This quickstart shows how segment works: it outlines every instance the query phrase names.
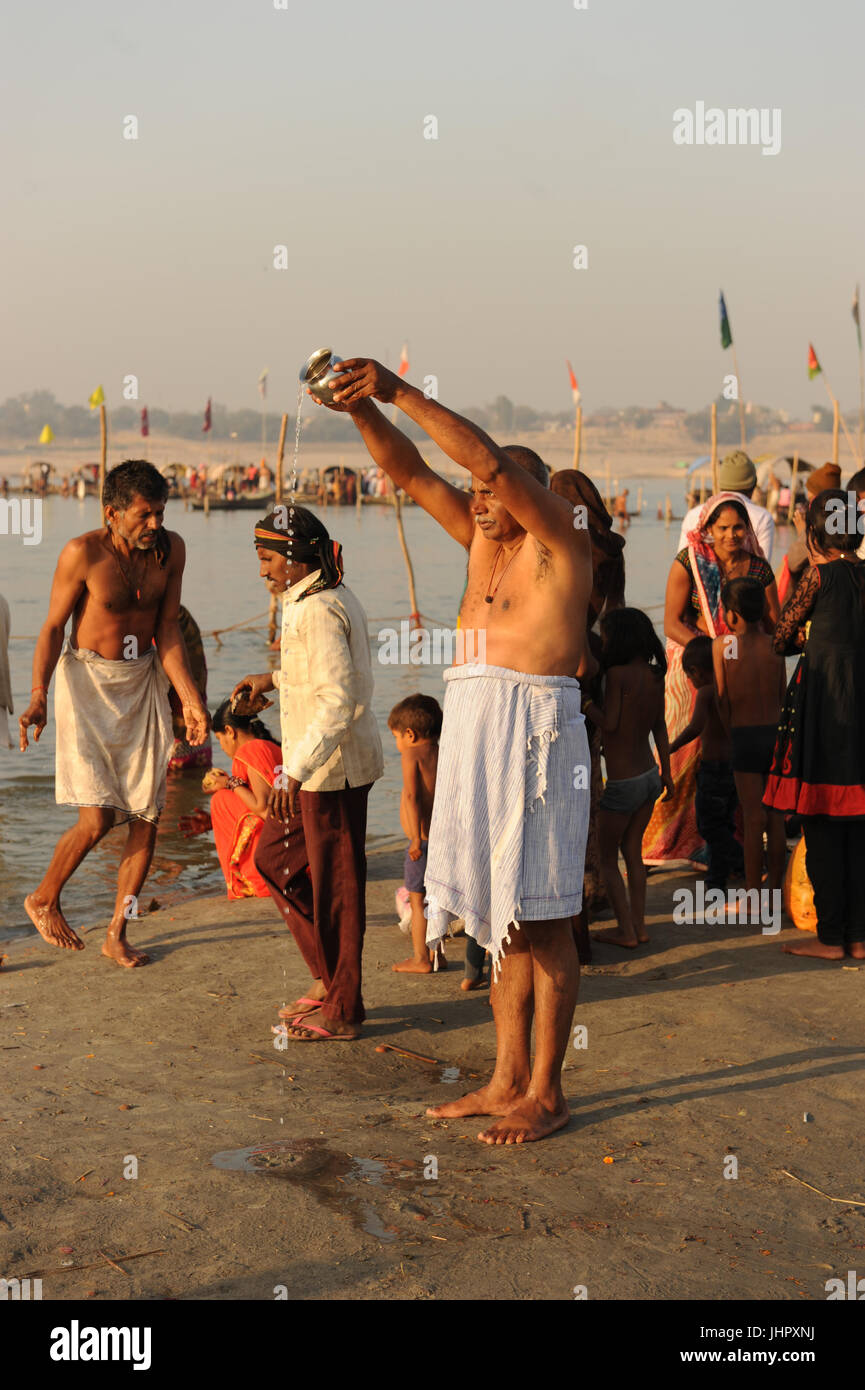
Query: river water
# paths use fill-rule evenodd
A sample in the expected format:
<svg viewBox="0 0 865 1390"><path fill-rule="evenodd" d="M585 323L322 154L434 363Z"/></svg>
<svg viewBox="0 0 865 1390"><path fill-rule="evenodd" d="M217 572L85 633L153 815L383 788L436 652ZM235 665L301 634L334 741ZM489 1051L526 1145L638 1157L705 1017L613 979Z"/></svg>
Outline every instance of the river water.
<svg viewBox="0 0 865 1390"><path fill-rule="evenodd" d="M208 633L266 612L270 598L258 576L252 537L255 512L193 512L174 499L168 503L166 525L184 536L188 550L182 598L203 630L208 667L208 705L213 711L243 675L267 670L277 659L267 651L265 630L226 633L220 646ZM370 794L369 841L399 836L400 763L385 718L395 703L416 690L443 699L442 666L378 665L379 630L397 626L410 612L405 568L391 508L370 505L357 514L354 508L328 508L318 513L344 548L347 580L369 616L376 684L374 702L385 752L385 775ZM49 722L40 742L25 753L0 748L0 936L30 927L21 900L40 880L59 835L73 823L77 812L54 802L53 686ZM43 536L39 545L25 545L21 537L0 534L0 590L11 608L12 634L9 651L16 717L27 705L35 637L45 617L51 581L59 551L69 538L102 524L96 498L81 501L50 497L43 503ZM169 893L222 893L224 885L211 835L186 840L177 833L177 817L206 802L199 771L169 778L169 792L143 901ZM421 612L431 621L453 628L464 583L464 552L419 508L405 507L404 518ZM644 486L644 512L629 528L626 552L628 602L647 609L657 623L679 525L669 530L656 520L657 505L669 490L680 514L682 505L676 484L659 480ZM64 891L63 907L72 925L88 926L107 921L113 907L116 869L125 831L111 832L83 863ZM278 707L263 716L278 737ZM214 766L229 766L214 739Z"/></svg>

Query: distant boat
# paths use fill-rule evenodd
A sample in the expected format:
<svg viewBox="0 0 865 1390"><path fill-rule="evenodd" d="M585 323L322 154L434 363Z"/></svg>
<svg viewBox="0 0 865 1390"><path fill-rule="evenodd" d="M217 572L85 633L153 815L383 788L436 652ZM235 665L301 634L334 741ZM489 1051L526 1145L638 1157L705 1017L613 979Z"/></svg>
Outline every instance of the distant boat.
<svg viewBox="0 0 865 1390"><path fill-rule="evenodd" d="M205 510L211 511L256 510L260 512L264 509L269 509L275 500L275 490L267 492L252 494L248 493L239 493L232 500L222 495L208 495L204 500L199 497L190 498L191 509L198 511Z"/></svg>

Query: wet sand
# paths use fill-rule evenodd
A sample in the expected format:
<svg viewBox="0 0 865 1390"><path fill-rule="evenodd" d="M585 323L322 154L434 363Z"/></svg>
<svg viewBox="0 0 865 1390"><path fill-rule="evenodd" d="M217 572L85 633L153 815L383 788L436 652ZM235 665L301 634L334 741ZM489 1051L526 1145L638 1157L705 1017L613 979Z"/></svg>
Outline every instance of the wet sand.
<svg viewBox="0 0 865 1390"><path fill-rule="evenodd" d="M45 1299L273 1299L280 1285L291 1299L567 1299L582 1285L591 1299L825 1299L825 1281L863 1265L865 1208L830 1201L781 1173L785 1168L828 1195L865 1201L861 1162L864 969L790 959L777 946L796 932L769 939L744 930L673 926L671 889L694 883L691 874L651 875L648 920L653 943L632 955L602 944L584 975L575 1022L588 1028L588 1049L569 1051L564 1080L573 1115L568 1129L540 1144L510 1150L476 1143L480 1120L432 1122L423 1110L481 1084L491 1072L495 1043L487 992L461 993L463 939L449 943L449 972L407 979L389 968L408 952L393 915L403 853L387 849L371 856L365 982L368 1023L360 1043L272 1047L277 1008L304 991L305 969L269 901L202 899L158 910L139 922L131 936L154 955L150 968L125 972L99 957L100 928L88 931L84 953L61 953L31 939L9 943L0 982L4 1087L0 1110L0 1257L5 1277L39 1275ZM434 1066L375 1049L385 1041L438 1060Z"/></svg>

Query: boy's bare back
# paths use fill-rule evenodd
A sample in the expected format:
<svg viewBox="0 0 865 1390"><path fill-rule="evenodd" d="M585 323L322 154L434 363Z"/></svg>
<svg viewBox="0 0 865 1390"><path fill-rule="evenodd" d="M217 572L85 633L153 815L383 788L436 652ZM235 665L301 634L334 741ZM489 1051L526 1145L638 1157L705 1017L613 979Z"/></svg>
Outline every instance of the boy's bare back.
<svg viewBox="0 0 865 1390"><path fill-rule="evenodd" d="M786 683L785 660L774 651L771 636L760 630L749 630L732 638L725 636L716 638L713 643L713 659L719 702L728 706L730 727L770 725L779 721Z"/></svg>
<svg viewBox="0 0 865 1390"><path fill-rule="evenodd" d="M438 754L438 741L430 739L418 740L409 747L404 748L401 755L403 782L400 810L401 827L410 839L413 833L411 823L407 813L407 801L415 800L420 820L420 834L422 839L428 839L435 789Z"/></svg>

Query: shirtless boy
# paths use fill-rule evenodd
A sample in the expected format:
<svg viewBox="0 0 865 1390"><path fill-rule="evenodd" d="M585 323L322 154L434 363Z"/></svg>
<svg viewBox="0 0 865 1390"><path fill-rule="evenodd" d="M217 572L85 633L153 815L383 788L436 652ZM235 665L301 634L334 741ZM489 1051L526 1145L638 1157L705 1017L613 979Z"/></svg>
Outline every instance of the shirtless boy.
<svg viewBox="0 0 865 1390"><path fill-rule="evenodd" d="M389 713L388 724L401 757L402 787L400 810L401 825L409 841L404 861L404 876L411 907L412 957L393 966L394 972L428 974L435 968L447 968L442 947L437 947L435 953L426 946L426 920L424 910L425 884L429 834L434 799L439 740L442 724L442 712L437 700L417 693L404 699Z"/></svg>
<svg viewBox="0 0 865 1390"><path fill-rule="evenodd" d="M522 1143L541 1139L568 1124L569 1110L561 1088L561 1071L577 996L579 968L571 921L581 906L589 791L577 789L576 768L590 766L577 675L596 669L586 647L586 609L593 582L588 532L575 528L573 507L548 490L546 467L530 449L499 447L487 434L373 360L352 359L337 385L336 408L348 409L373 459L468 552L468 578L460 615L461 628L486 633L486 664L457 664L444 673L447 686L426 882L429 912L427 942L442 940L451 917L462 916L468 933L493 954L496 977L492 997L497 1033L497 1063L490 1085L457 1101L428 1111L433 1117L496 1116L477 1137L488 1144ZM444 453L473 476L469 495L430 470L416 447L374 404L372 398L392 404L423 428ZM535 1065L528 1047L535 1019Z"/></svg>
<svg viewBox="0 0 865 1390"><path fill-rule="evenodd" d="M36 643L30 704L19 720L21 751L27 750L27 728L35 725L34 740L38 741L47 723L47 690L56 667L55 716L57 724L56 801L79 807L78 822L60 838L43 881L24 901L29 918L48 944L79 951L85 945L61 912L60 892L81 861L117 822L130 824L119 869L117 897L102 953L127 968L148 964L149 956L127 944L126 928L151 863L173 737L167 690L170 682L181 699L188 743L201 744L207 735L208 716L190 670L178 618L185 553L183 538L162 528L168 486L159 471L145 461L128 461L108 473L102 496L106 526L70 540L59 555L47 616ZM62 652L66 623L72 617L71 640Z"/></svg>
<svg viewBox="0 0 865 1390"><path fill-rule="evenodd" d="M768 851L768 889L780 891L785 867L786 843L783 813L764 806L762 801L773 756L780 715L786 690L785 660L774 651L772 636L764 631L765 596L762 586L754 579L738 578L725 582L720 595L729 634L715 637L712 648L715 686L720 717L729 730L733 775L744 818L744 849L746 889L761 891L763 863L763 837L766 832Z"/></svg>

